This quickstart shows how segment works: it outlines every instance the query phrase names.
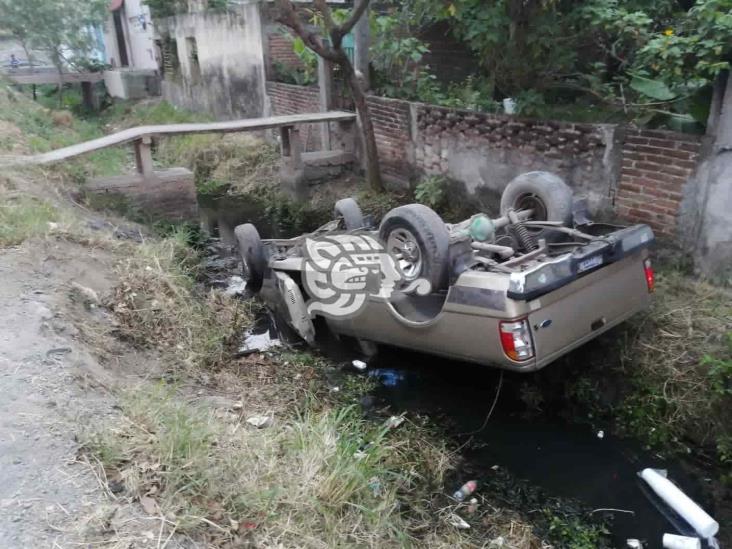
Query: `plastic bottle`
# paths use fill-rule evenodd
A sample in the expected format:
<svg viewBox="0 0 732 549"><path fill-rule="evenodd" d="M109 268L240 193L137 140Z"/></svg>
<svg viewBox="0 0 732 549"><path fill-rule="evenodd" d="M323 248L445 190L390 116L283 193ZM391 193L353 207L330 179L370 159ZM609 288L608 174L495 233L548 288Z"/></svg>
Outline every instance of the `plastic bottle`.
<svg viewBox="0 0 732 549"><path fill-rule="evenodd" d="M477 481L473 480L470 480L463 485L460 489L453 494L453 498L459 502L462 502L465 498L473 493L477 488Z"/></svg>

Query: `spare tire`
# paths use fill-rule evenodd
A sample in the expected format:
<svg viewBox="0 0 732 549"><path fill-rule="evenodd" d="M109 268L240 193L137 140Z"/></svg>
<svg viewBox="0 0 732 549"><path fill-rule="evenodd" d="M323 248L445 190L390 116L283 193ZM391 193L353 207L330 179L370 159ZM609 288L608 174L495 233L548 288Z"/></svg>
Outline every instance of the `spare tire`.
<svg viewBox="0 0 732 549"><path fill-rule="evenodd" d="M243 265L242 274L247 283L247 288L254 292L258 292L262 286L266 264L266 260L262 243L258 232L255 226L251 224L243 224L236 227L234 231L236 238L239 252Z"/></svg>
<svg viewBox="0 0 732 549"><path fill-rule="evenodd" d="M346 198L336 201L334 208L334 219L343 219L346 230L349 231L364 228L364 217L360 208L354 198Z"/></svg>
<svg viewBox="0 0 732 549"><path fill-rule="evenodd" d="M420 204L410 204L393 209L383 218L379 230L379 236L389 254L394 258L407 282L422 278L427 279L431 284L431 291L436 292L446 287L448 278L448 261L449 233L443 221L438 214L428 207Z"/></svg>
<svg viewBox="0 0 732 549"><path fill-rule="evenodd" d="M531 220L561 222L568 226L572 226L572 210L573 194L571 188L559 177L549 172L535 171L522 174L513 179L507 186L503 192L500 205L501 215L505 215L509 209L519 210L534 209ZM537 238L546 238L559 235L558 231L551 231L533 227L530 232Z"/></svg>

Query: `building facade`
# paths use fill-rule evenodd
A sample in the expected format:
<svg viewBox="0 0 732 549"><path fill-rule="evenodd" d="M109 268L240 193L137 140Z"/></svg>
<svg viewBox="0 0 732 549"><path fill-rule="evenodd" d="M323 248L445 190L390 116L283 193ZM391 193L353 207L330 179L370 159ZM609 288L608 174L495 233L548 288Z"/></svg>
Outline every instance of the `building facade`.
<svg viewBox="0 0 732 549"><path fill-rule="evenodd" d="M109 7L109 14L104 31L105 61L111 68L105 72L105 83L110 96L123 99L138 98L159 94L158 62L155 49L153 24L149 8L140 0L111 0Z"/></svg>

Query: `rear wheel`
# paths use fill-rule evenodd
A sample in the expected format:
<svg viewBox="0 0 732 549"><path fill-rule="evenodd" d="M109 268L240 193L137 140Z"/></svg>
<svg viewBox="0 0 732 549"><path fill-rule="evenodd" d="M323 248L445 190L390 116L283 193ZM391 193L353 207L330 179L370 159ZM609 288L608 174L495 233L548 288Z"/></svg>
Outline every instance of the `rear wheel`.
<svg viewBox="0 0 732 549"><path fill-rule="evenodd" d="M500 207L501 215L505 215L509 209L520 210L533 209L532 220L560 222L571 227L572 221L572 204L573 196L571 188L559 177L549 172L536 171L522 174L513 179L507 186L502 195ZM559 234L558 232L537 228L530 228L531 233L537 238L544 238Z"/></svg>
<svg viewBox="0 0 732 549"><path fill-rule="evenodd" d="M379 229L379 236L386 247L386 251L394 258L404 277L409 282L421 278L427 279L430 283L433 292L443 289L447 285L449 235L443 220L432 209L420 204L410 204L393 209L384 217Z"/></svg>
<svg viewBox="0 0 732 549"><path fill-rule="evenodd" d="M337 201L334 208L334 215L335 219L342 219L347 230L349 231L364 228L364 217L360 208L354 198L346 198Z"/></svg>
<svg viewBox="0 0 732 549"><path fill-rule="evenodd" d="M234 231L236 238L239 252L243 265L243 277L247 283L247 287L254 292L258 292L262 286L266 264L266 260L262 243L258 232L255 226L251 224L244 224L236 227Z"/></svg>

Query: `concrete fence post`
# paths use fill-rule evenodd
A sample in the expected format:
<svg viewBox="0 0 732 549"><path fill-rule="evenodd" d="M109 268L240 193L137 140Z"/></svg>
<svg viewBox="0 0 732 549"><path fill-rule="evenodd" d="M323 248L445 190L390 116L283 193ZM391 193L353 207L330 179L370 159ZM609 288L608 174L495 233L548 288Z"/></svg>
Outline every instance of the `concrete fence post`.
<svg viewBox="0 0 732 549"><path fill-rule="evenodd" d="M136 163L138 172L146 177L150 177L154 175L152 154L151 151L152 140L150 136L143 136L142 138L134 142Z"/></svg>

